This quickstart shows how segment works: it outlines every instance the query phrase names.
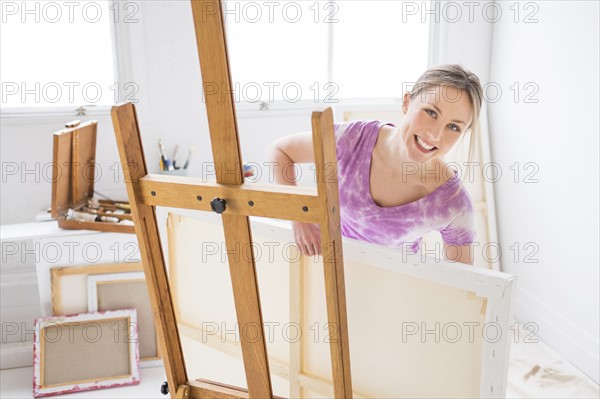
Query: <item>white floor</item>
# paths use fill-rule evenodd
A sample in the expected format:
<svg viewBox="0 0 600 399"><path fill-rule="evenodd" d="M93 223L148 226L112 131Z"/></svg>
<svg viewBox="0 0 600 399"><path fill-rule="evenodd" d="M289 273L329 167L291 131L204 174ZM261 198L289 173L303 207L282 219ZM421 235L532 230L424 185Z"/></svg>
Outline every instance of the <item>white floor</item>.
<svg viewBox="0 0 600 399"><path fill-rule="evenodd" d="M508 382L507 398L600 398L600 390L598 385L580 372L569 363L540 341L536 343L525 342L520 338L518 343L512 343ZM135 386L115 388L77 393L55 397L68 399L73 398L166 398L160 394L160 386L166 379L163 367L141 369L141 383ZM0 398L32 398L32 367L0 370Z"/></svg>
<svg viewBox="0 0 600 399"><path fill-rule="evenodd" d="M141 368L140 384L132 386L122 387L68 394L69 395L53 396L53 398L64 398L68 399L85 398L145 398L150 399L159 398L163 399L168 398L160 393L160 386L166 379L163 367ZM0 371L0 398L14 399L21 398L32 398L33 367L9 369Z"/></svg>
<svg viewBox="0 0 600 399"><path fill-rule="evenodd" d="M600 398L600 386L594 382L535 336L532 339L538 343L528 342L527 338L531 333L520 327L518 343L512 342L511 347L507 394L507 398Z"/></svg>

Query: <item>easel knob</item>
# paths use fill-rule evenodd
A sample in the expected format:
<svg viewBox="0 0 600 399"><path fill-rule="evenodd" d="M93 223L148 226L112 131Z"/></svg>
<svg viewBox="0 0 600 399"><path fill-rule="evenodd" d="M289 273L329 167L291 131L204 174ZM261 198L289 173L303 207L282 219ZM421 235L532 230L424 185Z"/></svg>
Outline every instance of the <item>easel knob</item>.
<svg viewBox="0 0 600 399"><path fill-rule="evenodd" d="M226 209L226 201L223 199L217 197L211 201L211 209L215 212L219 214L223 213Z"/></svg>
<svg viewBox="0 0 600 399"><path fill-rule="evenodd" d="M165 395L169 394L169 390L168 383L166 380L161 386L160 390L161 394Z"/></svg>

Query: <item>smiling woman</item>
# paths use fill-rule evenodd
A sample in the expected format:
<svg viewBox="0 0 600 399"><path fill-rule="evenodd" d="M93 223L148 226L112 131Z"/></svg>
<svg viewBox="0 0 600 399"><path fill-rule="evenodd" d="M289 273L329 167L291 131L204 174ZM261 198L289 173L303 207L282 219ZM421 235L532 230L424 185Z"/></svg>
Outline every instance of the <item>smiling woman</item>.
<svg viewBox="0 0 600 399"><path fill-rule="evenodd" d="M473 204L470 197L455 170L447 166L442 159L464 135L471 132L471 149L479 126L478 122L483 93L477 76L458 65L445 65L425 71L411 91L404 94L402 109L404 117L398 127L375 120L360 120L334 125L336 139L342 236L417 252L420 248L422 237L430 231L439 231L444 242L444 254L447 259L464 263L473 263L472 245L475 237ZM296 177L283 174L295 169L288 167L290 163L314 162L311 132L302 132L282 138L272 143L269 148L271 161L275 162L275 178L277 183L293 185ZM316 224L293 222L294 238L304 254L313 255L321 252L319 228Z"/></svg>

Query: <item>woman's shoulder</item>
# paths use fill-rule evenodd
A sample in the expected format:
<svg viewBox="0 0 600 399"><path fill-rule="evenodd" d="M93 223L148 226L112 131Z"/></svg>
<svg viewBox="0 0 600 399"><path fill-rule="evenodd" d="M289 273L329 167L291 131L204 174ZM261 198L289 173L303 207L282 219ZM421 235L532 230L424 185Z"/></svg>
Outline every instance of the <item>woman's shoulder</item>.
<svg viewBox="0 0 600 399"><path fill-rule="evenodd" d="M359 132L363 131L368 128L381 124L380 120L360 119L356 119L354 120L350 120L342 122L334 123L334 130L337 132L343 132L350 131Z"/></svg>
<svg viewBox="0 0 600 399"><path fill-rule="evenodd" d="M352 120L339 123L334 123L334 130L336 139L340 139L345 138L350 139L352 138L357 139L361 136L370 136L378 133L381 128L388 125L395 126L391 123L385 122L373 119L368 120Z"/></svg>
<svg viewBox="0 0 600 399"><path fill-rule="evenodd" d="M378 132L381 122L377 120L351 120L340 123L334 123L334 129L338 152L340 154L347 151L353 151L377 132Z"/></svg>
<svg viewBox="0 0 600 399"><path fill-rule="evenodd" d="M460 208L464 211L472 212L473 210L472 200L467 188L463 182L462 179L460 170L454 165L445 163L442 163L442 178L445 179L444 185L448 186L447 194L448 198L448 205L452 205L456 208Z"/></svg>
<svg viewBox="0 0 600 399"><path fill-rule="evenodd" d="M463 205L460 207L469 207L471 204L471 199L467 189L463 183L459 171L454 164L440 161L434 167L430 167L429 171L434 172L425 174L429 195L436 195L443 198L445 201L449 201L448 205Z"/></svg>

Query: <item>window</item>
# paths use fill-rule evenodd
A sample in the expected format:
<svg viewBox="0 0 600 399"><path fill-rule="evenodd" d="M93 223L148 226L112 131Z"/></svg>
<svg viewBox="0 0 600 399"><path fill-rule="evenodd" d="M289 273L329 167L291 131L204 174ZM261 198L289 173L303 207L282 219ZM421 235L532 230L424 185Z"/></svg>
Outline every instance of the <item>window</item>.
<svg viewBox="0 0 600 399"><path fill-rule="evenodd" d="M226 24L233 86L239 102L262 102L311 100L317 102L336 102L341 99L364 98L401 97L405 85L413 82L427 69L429 38L429 22L416 18L403 18L407 1L307 1L245 2L230 0L223 3L223 13Z"/></svg>
<svg viewBox="0 0 600 399"><path fill-rule="evenodd" d="M233 88L239 96L235 102L255 102L260 101L271 102L284 99L290 102L301 100L319 98L321 87L327 83L328 33L329 25L323 22L324 16L317 16L314 12L324 14L323 10L308 1L246 2L232 0L223 2L223 13L227 28L228 50L230 58Z"/></svg>
<svg viewBox="0 0 600 399"><path fill-rule="evenodd" d="M429 38L429 24L416 17L402 17L406 9L403 1L345 1L340 3L339 24L334 25L333 66L333 79L340 85L340 97L345 98L386 97L402 97L403 85L413 83L427 69Z"/></svg>
<svg viewBox="0 0 600 399"><path fill-rule="evenodd" d="M112 28L113 22L118 16L119 6L123 15L123 7L108 1L45 2L38 1L3 1L0 41L1 54L0 61L2 92L2 108L7 109L25 108L34 109L67 107L74 108L87 105L108 105L123 97L124 88L117 84Z"/></svg>

